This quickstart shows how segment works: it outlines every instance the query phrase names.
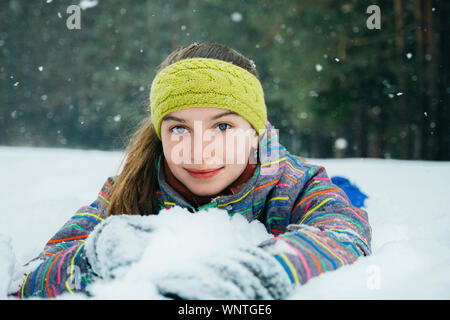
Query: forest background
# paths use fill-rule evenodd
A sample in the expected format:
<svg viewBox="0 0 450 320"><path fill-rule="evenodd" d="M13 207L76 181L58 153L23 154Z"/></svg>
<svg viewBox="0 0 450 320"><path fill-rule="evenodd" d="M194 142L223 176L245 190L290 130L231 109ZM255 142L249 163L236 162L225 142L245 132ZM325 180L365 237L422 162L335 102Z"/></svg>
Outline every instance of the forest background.
<svg viewBox="0 0 450 320"><path fill-rule="evenodd" d="M312 158L358 157L436 160L450 160L449 67L449 31L450 1L438 0L371 0L261 1L177 0L167 1L71 0L44 0L38 1L0 0L0 145L109 150L123 150L142 117L148 116L148 99L151 82L160 63L174 49L196 42L220 43L236 49L255 62L264 88L269 120L280 130L280 141L291 153ZM80 8L80 29L69 29L67 7L77 4ZM366 9L374 4L380 8L380 28L368 29L367 21L371 16Z"/></svg>

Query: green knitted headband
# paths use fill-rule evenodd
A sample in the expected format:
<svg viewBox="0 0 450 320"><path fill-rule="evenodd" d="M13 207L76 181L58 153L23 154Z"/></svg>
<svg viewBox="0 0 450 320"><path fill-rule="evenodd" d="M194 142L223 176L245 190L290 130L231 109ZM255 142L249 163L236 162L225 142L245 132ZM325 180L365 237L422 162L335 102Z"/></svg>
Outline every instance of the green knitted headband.
<svg viewBox="0 0 450 320"><path fill-rule="evenodd" d="M260 82L255 76L246 70L231 63L216 59L204 58L193 58L182 60L168 66L158 73L152 83L150 97L151 119L160 140L161 134L160 130L162 119L167 115L174 111L194 107L215 107L232 111L246 119L260 135L265 129L267 116L263 90Z"/></svg>

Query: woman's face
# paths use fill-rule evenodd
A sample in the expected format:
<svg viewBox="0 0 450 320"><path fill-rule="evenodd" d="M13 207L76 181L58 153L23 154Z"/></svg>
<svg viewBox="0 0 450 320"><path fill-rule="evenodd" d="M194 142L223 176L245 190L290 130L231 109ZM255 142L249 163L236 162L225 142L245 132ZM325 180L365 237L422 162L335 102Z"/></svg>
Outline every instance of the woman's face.
<svg viewBox="0 0 450 320"><path fill-rule="evenodd" d="M250 156L251 147L256 149L258 145L258 135L249 122L237 114L228 110L212 107L194 107L175 111L165 116L161 124L161 136L164 155L170 169L176 178L181 182L193 193L200 196L207 196L219 193L239 177L246 167L249 161L256 163L255 159Z"/></svg>

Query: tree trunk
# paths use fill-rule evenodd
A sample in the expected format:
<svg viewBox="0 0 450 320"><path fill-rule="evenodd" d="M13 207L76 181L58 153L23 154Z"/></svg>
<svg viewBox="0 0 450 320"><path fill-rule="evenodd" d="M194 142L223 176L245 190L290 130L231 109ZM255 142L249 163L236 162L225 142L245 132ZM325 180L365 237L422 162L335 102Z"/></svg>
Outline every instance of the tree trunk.
<svg viewBox="0 0 450 320"><path fill-rule="evenodd" d="M425 73L425 53L424 30L424 20L423 18L424 4L423 0L415 0L414 15L416 27L417 59L417 77L419 98L418 96L420 115L419 113L420 119L419 123L420 129L420 150L419 154L421 159L428 159L429 152L428 147L428 132L429 124L428 117L430 112L427 101L427 93Z"/></svg>
<svg viewBox="0 0 450 320"><path fill-rule="evenodd" d="M436 142L437 141L436 128L438 119L437 108L437 82L436 80L438 75L436 71L437 61L436 47L434 33L433 9L432 0L425 0L425 19L426 35L425 39L426 47L426 53L425 57L426 67L426 74L428 86L427 99L430 111L430 124L429 131L430 135L429 144L430 158L434 160L437 159L437 155L439 147Z"/></svg>
<svg viewBox="0 0 450 320"><path fill-rule="evenodd" d="M438 78L438 96L436 132L437 144L438 148L436 158L438 160L446 160L450 157L449 142L450 144L449 138L448 125L450 121L448 110L449 103L448 95L446 92L449 85L448 74L450 68L448 59L449 53L449 39L447 34L449 25L447 17L450 12L450 6L448 2L439 2L437 9L439 13L438 28L438 36L439 40L437 53L440 53L436 58L439 68L437 76Z"/></svg>
<svg viewBox="0 0 450 320"><path fill-rule="evenodd" d="M395 40L397 51L399 81L399 85L401 94L399 97L400 107L400 130L401 152L400 154L402 159L409 159L411 156L411 137L409 125L410 121L410 110L408 110L408 104L407 100L408 96L407 83L407 73L405 61L406 53L406 43L404 15L405 9L403 0L394 0L394 4L396 25L396 35Z"/></svg>

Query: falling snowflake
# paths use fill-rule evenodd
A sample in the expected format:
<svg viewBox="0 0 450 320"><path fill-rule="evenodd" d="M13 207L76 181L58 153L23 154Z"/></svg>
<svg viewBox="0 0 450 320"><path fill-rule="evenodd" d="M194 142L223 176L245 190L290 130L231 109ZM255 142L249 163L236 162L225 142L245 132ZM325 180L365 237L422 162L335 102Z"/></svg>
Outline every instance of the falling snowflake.
<svg viewBox="0 0 450 320"><path fill-rule="evenodd" d="M98 2L98 0L81 0L79 4L80 8L84 10L87 9L97 6Z"/></svg>
<svg viewBox="0 0 450 320"><path fill-rule="evenodd" d="M344 138L338 138L337 140L336 138L334 145L336 149L341 150L346 149L348 145L348 143L346 139Z"/></svg>
<svg viewBox="0 0 450 320"><path fill-rule="evenodd" d="M239 12L233 12L231 15L231 20L234 22L238 23L242 21L243 17L241 13Z"/></svg>

